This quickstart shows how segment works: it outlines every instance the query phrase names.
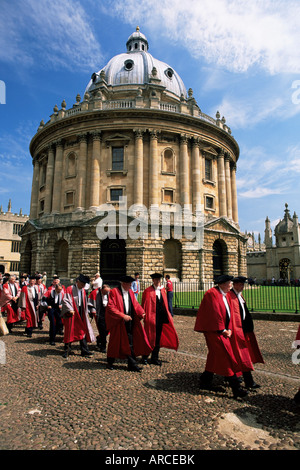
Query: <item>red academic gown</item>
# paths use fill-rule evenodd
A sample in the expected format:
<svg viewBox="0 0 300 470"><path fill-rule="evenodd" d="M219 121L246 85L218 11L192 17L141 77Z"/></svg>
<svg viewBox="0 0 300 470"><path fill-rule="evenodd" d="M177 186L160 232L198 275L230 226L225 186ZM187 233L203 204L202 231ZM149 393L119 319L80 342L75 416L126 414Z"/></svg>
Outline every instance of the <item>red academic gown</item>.
<svg viewBox="0 0 300 470"><path fill-rule="evenodd" d="M68 287L65 292L63 298L62 307L62 311L61 315L63 319L64 331L64 343L70 343L82 340L85 336L88 343L94 342L95 338L92 327L89 320L88 315L88 305L86 293L82 288L83 312L82 319L78 309L78 290L76 285ZM74 311L74 316L67 316L68 311Z"/></svg>
<svg viewBox="0 0 300 470"><path fill-rule="evenodd" d="M12 291L10 287L10 283L8 282L2 286L1 293L0 301L1 311L7 315L7 324L15 323L20 321L22 317L20 308L13 309L11 302L13 297ZM18 283L14 283L16 290L16 295L17 299L20 297L21 289Z"/></svg>
<svg viewBox="0 0 300 470"><path fill-rule="evenodd" d="M229 319L223 299L223 295L217 287L213 287L206 292L200 305L198 311L194 329L195 331L204 333L208 349L208 353L205 370L219 375L230 376L239 373L254 370L245 341L236 323L235 315L231 313L233 309L231 300L228 295L226 296L231 312ZM224 337L221 333L224 329L233 331L231 338Z"/></svg>
<svg viewBox="0 0 300 470"><path fill-rule="evenodd" d="M124 359L131 354L129 342L124 320L124 307L122 294L119 288L113 288L110 292L109 298L105 313L106 327L110 334L107 352L107 357ZM132 290L130 288L129 293L133 308L133 347L135 356L149 355L151 351L151 347L149 343L143 327L141 321L144 311L140 304L138 303Z"/></svg>
<svg viewBox="0 0 300 470"><path fill-rule="evenodd" d="M156 329L156 296L155 289L152 285L144 290L142 297L142 306L146 313L146 317L144 319L144 325L145 331L152 349L155 347ZM169 311L167 297L166 293L165 288L161 288L161 293L165 308L167 312L168 318L168 323L163 324L160 342L160 347L176 350L177 351L179 344L178 336L174 326L173 319Z"/></svg>
<svg viewBox="0 0 300 470"><path fill-rule="evenodd" d="M25 309L26 328L35 328L38 326L37 313L36 308L34 304L33 298L30 287L29 285L26 285L22 288L19 300L19 307ZM34 295L38 296L38 294L35 288L35 286L33 286L35 290L36 294Z"/></svg>
<svg viewBox="0 0 300 470"><path fill-rule="evenodd" d="M245 342L249 352L252 363L264 363L264 361L259 347L257 341L254 331L241 331L239 331L243 329L242 324L240 308L239 301L237 296L232 289L228 294L231 299L234 316L236 320L236 326L242 337L242 332L243 332ZM244 304L245 310L247 310L246 304Z"/></svg>

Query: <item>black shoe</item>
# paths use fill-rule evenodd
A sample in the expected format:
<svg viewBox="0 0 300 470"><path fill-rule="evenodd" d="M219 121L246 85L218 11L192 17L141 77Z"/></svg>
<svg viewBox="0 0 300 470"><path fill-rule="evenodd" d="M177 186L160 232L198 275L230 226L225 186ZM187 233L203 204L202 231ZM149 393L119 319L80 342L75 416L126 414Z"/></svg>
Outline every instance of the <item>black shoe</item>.
<svg viewBox="0 0 300 470"><path fill-rule="evenodd" d="M114 368L112 364L107 364L106 368L110 370L114 370Z"/></svg>
<svg viewBox="0 0 300 470"><path fill-rule="evenodd" d="M254 382L250 384L245 384L245 387L248 389L257 389L261 387L260 385L255 382Z"/></svg>
<svg viewBox="0 0 300 470"><path fill-rule="evenodd" d="M93 353L88 351L89 352L81 352L81 356L84 357L89 358L93 356Z"/></svg>
<svg viewBox="0 0 300 470"><path fill-rule="evenodd" d="M234 389L232 389L234 398L243 398L247 396L248 395L248 391L240 387Z"/></svg>
<svg viewBox="0 0 300 470"><path fill-rule="evenodd" d="M69 358L67 357L73 353L70 351L65 351L62 356L64 358Z"/></svg>
<svg viewBox="0 0 300 470"><path fill-rule="evenodd" d="M128 371L139 372L143 371L141 370L143 369L137 366L138 365L134 366L130 365L132 366L128 366Z"/></svg>
<svg viewBox="0 0 300 470"><path fill-rule="evenodd" d="M55 346L56 343L53 341L52 342L51 340L50 345Z"/></svg>
<svg viewBox="0 0 300 470"><path fill-rule="evenodd" d="M158 359L151 359L150 362L150 364L152 364L160 366L162 365L162 361Z"/></svg>
<svg viewBox="0 0 300 470"><path fill-rule="evenodd" d="M142 359L141 363L144 365L148 365L149 364L147 359Z"/></svg>

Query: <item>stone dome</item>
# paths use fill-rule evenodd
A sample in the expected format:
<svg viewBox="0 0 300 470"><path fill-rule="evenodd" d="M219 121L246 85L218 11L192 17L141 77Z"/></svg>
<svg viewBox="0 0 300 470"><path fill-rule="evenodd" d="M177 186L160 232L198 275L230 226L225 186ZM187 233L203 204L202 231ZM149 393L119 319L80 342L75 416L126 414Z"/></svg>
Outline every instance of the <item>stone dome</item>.
<svg viewBox="0 0 300 470"><path fill-rule="evenodd" d="M288 208L288 204L285 204L285 214L283 219L276 225L275 230L275 234L283 234L287 233L292 232L293 228L293 220L291 216L290 215Z"/></svg>
<svg viewBox="0 0 300 470"><path fill-rule="evenodd" d="M167 64L153 57L148 51L149 48L147 38L140 31L138 27L129 37L126 44L127 52L115 56L98 72L93 74L85 92L92 92L96 89L101 80L105 80L108 86L115 87L125 87L130 85L145 86L154 81L158 85L162 86L165 91L171 93L176 98L187 97L187 92L184 84L181 78L175 70Z"/></svg>

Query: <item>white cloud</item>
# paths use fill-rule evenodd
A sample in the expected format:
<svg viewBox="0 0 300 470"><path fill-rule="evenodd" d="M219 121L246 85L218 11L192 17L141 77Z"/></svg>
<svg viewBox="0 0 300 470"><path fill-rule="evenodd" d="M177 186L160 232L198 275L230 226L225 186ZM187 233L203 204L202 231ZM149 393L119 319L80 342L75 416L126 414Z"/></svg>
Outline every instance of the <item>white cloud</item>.
<svg viewBox="0 0 300 470"><path fill-rule="evenodd" d="M31 66L38 60L40 66L47 68L71 68L78 65L83 69L89 69L98 64L102 57L101 48L92 30L91 22L79 1L75 0L66 0L62 2L58 0L39 0L15 1L3 0L1 4L0 29L0 61L23 64Z"/></svg>
<svg viewBox="0 0 300 470"><path fill-rule="evenodd" d="M292 152L289 148L281 155L272 154L272 158L263 147L254 147L252 148L243 148L238 165L237 181L238 195L241 199L262 199L274 195L289 195L292 187L297 187L298 181L298 176L296 172L291 171L291 162L296 161L299 166L297 167L300 172L300 159L293 158L298 151L300 154L300 148L295 147Z"/></svg>
<svg viewBox="0 0 300 470"><path fill-rule="evenodd" d="M294 1L268 0L252 0L248 2L241 0L189 0L183 2L179 0L152 0L150 7L148 0L112 0L106 12L124 17L124 21L139 25L142 31L147 29L169 38L174 42L179 42L184 45L195 58L204 57L207 62L216 64L236 72L244 72L256 65L270 73L298 73L300 69L300 4Z"/></svg>

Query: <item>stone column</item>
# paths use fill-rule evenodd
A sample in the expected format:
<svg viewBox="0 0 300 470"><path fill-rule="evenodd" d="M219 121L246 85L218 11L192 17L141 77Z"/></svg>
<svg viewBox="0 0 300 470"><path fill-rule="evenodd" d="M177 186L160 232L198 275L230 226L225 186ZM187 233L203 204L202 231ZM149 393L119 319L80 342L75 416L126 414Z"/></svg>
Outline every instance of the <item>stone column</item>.
<svg viewBox="0 0 300 470"><path fill-rule="evenodd" d="M231 178L230 163L230 159L229 155L225 155L225 172L226 186L226 190L227 210L227 217L232 220L232 197Z"/></svg>
<svg viewBox="0 0 300 470"><path fill-rule="evenodd" d="M52 199L53 193L52 195L53 186L54 164L54 147L53 145L49 145L48 150L47 172L46 173L46 182L45 199L44 214L49 214L51 213L52 205Z"/></svg>
<svg viewBox="0 0 300 470"><path fill-rule="evenodd" d="M33 172L32 187L31 196L30 215L30 219L34 219L38 217L38 209L39 187L39 165L38 156L36 156L33 160Z"/></svg>
<svg viewBox="0 0 300 470"><path fill-rule="evenodd" d="M144 131L140 129L134 129L135 137L135 147L134 170L134 178L133 201L134 204L143 205L143 190L144 186L143 175L143 135Z"/></svg>
<svg viewBox="0 0 300 470"><path fill-rule="evenodd" d="M160 201L160 191L158 185L158 174L159 170L158 151L158 131L151 129L150 132L150 162L149 167L150 165L149 172L149 203L150 207L153 204L158 205Z"/></svg>
<svg viewBox="0 0 300 470"><path fill-rule="evenodd" d="M201 168L200 161L199 142L199 138L194 138L192 144L192 183L193 205L193 213L197 207L200 208L201 200Z"/></svg>
<svg viewBox="0 0 300 470"><path fill-rule="evenodd" d="M189 172L188 149L188 138L185 134L181 134L180 139L180 153L179 157L180 161L180 173L179 175L180 183L181 205L189 204L189 176L188 172Z"/></svg>
<svg viewBox="0 0 300 470"><path fill-rule="evenodd" d="M52 209L52 213L59 213L61 208L62 183L63 156L63 143L61 139L54 144L56 144L55 161L54 171L53 194Z"/></svg>
<svg viewBox="0 0 300 470"><path fill-rule="evenodd" d="M78 164L77 183L77 189L76 206L77 210L85 210L86 181L87 159L87 135L86 133L79 136L79 140L80 144Z"/></svg>
<svg viewBox="0 0 300 470"><path fill-rule="evenodd" d="M92 136L93 136L93 147L92 162L91 175L90 198L90 209L97 208L100 203L100 175L101 167L100 169L101 149L101 132L94 132Z"/></svg>
<svg viewBox="0 0 300 470"><path fill-rule="evenodd" d="M227 208L226 195L225 174L224 156L224 152L222 149L218 156L218 185L219 207L219 216L227 216Z"/></svg>
<svg viewBox="0 0 300 470"><path fill-rule="evenodd" d="M238 207L237 196L236 177L236 163L234 163L231 168L231 184L232 204L232 214L234 222L238 223Z"/></svg>

